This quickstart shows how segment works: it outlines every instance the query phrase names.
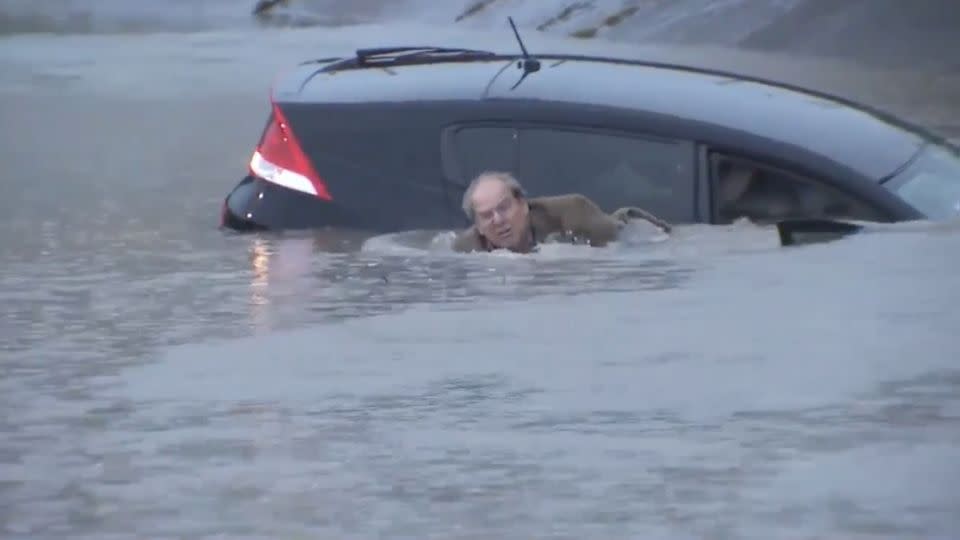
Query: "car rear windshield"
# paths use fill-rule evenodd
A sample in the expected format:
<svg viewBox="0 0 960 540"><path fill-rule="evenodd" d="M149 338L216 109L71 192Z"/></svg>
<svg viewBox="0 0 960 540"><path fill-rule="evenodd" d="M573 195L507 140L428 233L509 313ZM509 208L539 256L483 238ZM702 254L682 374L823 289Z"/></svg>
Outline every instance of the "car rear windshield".
<svg viewBox="0 0 960 540"><path fill-rule="evenodd" d="M911 164L884 185L909 203L932 220L948 220L960 217L960 153L946 147L932 145L925 148Z"/></svg>

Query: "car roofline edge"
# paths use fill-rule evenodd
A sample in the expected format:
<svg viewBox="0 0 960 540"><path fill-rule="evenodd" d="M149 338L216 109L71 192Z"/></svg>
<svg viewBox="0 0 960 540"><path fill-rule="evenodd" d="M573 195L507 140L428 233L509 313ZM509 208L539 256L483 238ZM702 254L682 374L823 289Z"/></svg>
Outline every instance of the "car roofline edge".
<svg viewBox="0 0 960 540"><path fill-rule="evenodd" d="M949 138L911 121L898 114L842 95L797 84L731 70L671 62L594 54L556 53L538 51L536 57L542 60L550 60L595 62L670 70L713 76L733 78L741 81L761 84L831 101L873 116L877 119L934 142L956 148ZM320 59L324 64L318 67L317 73L313 73L302 81L301 90L320 72L329 72L382 67L395 67L429 64L443 64L479 61L514 61L524 59L523 53L510 52L460 57L400 56L393 63L369 64L358 62L356 56ZM502 69L492 78L491 83L484 91L481 99L486 98L493 83L506 69ZM298 65L305 65L319 61L309 60Z"/></svg>

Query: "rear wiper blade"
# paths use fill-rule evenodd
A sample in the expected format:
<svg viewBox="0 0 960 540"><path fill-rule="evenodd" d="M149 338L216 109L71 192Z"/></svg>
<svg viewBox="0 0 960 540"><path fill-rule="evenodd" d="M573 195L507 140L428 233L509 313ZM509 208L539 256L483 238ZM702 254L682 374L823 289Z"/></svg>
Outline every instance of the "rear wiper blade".
<svg viewBox="0 0 960 540"><path fill-rule="evenodd" d="M344 57L336 56L329 56L331 57L326 57L302 61L300 65L315 64L326 64L336 62L344 59Z"/></svg>
<svg viewBox="0 0 960 540"><path fill-rule="evenodd" d="M357 49L356 56L360 63L382 59L387 61L405 58L424 56L444 55L461 56L494 56L496 53L489 51L465 48L453 48L430 46L400 46L396 47L384 47Z"/></svg>

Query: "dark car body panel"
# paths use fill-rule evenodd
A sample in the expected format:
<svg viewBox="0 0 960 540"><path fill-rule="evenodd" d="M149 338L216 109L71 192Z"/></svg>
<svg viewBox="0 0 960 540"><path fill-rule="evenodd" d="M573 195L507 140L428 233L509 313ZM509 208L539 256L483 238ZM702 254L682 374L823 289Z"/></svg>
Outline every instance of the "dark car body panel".
<svg viewBox="0 0 960 540"><path fill-rule="evenodd" d="M363 217L335 202L322 201L310 195L283 188L249 174L241 180L224 201L221 219L222 225L238 230L291 229L305 229L322 227L345 228L355 228Z"/></svg>
<svg viewBox="0 0 960 540"><path fill-rule="evenodd" d="M396 104L343 105L290 103L281 106L337 205L350 209L365 226L378 230L399 228L410 229L447 226L451 219L443 184L438 133L450 113L450 105L417 102L401 106Z"/></svg>
<svg viewBox="0 0 960 540"><path fill-rule="evenodd" d="M665 141L676 159L670 193L660 200L598 195L598 201L607 211L618 205L641 205L673 222L716 222L712 159L718 155L736 156L819 180L876 208L880 220L914 219L922 215L880 184L910 161L932 136L889 116L811 92L717 72L637 62L561 55L540 55L541 69L524 77L516 56L490 56L456 60L399 62L365 66L354 59L299 65L276 82L270 99L281 108L333 199L330 203L262 181L245 178L224 208L234 214L224 222L237 229L246 218L265 228L355 227L384 231L465 226L466 220L460 206L466 182L482 169L501 168L522 172L541 163L548 169L553 153L546 143L530 143L528 135L542 129ZM485 127L520 133L515 140L487 138L478 146L462 147L457 136L465 130ZM566 190L560 185L532 185L531 195L544 195ZM555 155L568 158L580 150L573 146L557 150Z"/></svg>

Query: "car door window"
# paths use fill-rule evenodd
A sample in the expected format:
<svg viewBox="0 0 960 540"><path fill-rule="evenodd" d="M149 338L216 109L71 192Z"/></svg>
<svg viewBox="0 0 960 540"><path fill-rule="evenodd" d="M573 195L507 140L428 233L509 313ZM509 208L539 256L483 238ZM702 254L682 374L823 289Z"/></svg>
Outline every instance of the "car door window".
<svg viewBox="0 0 960 540"><path fill-rule="evenodd" d="M799 218L849 219L874 221L880 220L880 213L857 198L812 178L746 159L714 153L711 157L712 197L714 214L716 223L726 224L744 218L760 223Z"/></svg>
<svg viewBox="0 0 960 540"><path fill-rule="evenodd" d="M691 143L596 131L533 127L520 129L516 171L531 196L582 193L609 212L623 206L639 206L671 221L688 221L693 218L694 198L694 151Z"/></svg>
<svg viewBox="0 0 960 540"><path fill-rule="evenodd" d="M681 222L694 220L695 149L692 143L601 131L541 126L494 127L478 126L459 129L456 133L454 154L458 164L457 169L463 176L459 183L466 183L479 172L492 169L509 171L516 175L531 197L573 193L579 193L587 196L608 212L624 206L639 206L668 220Z"/></svg>

